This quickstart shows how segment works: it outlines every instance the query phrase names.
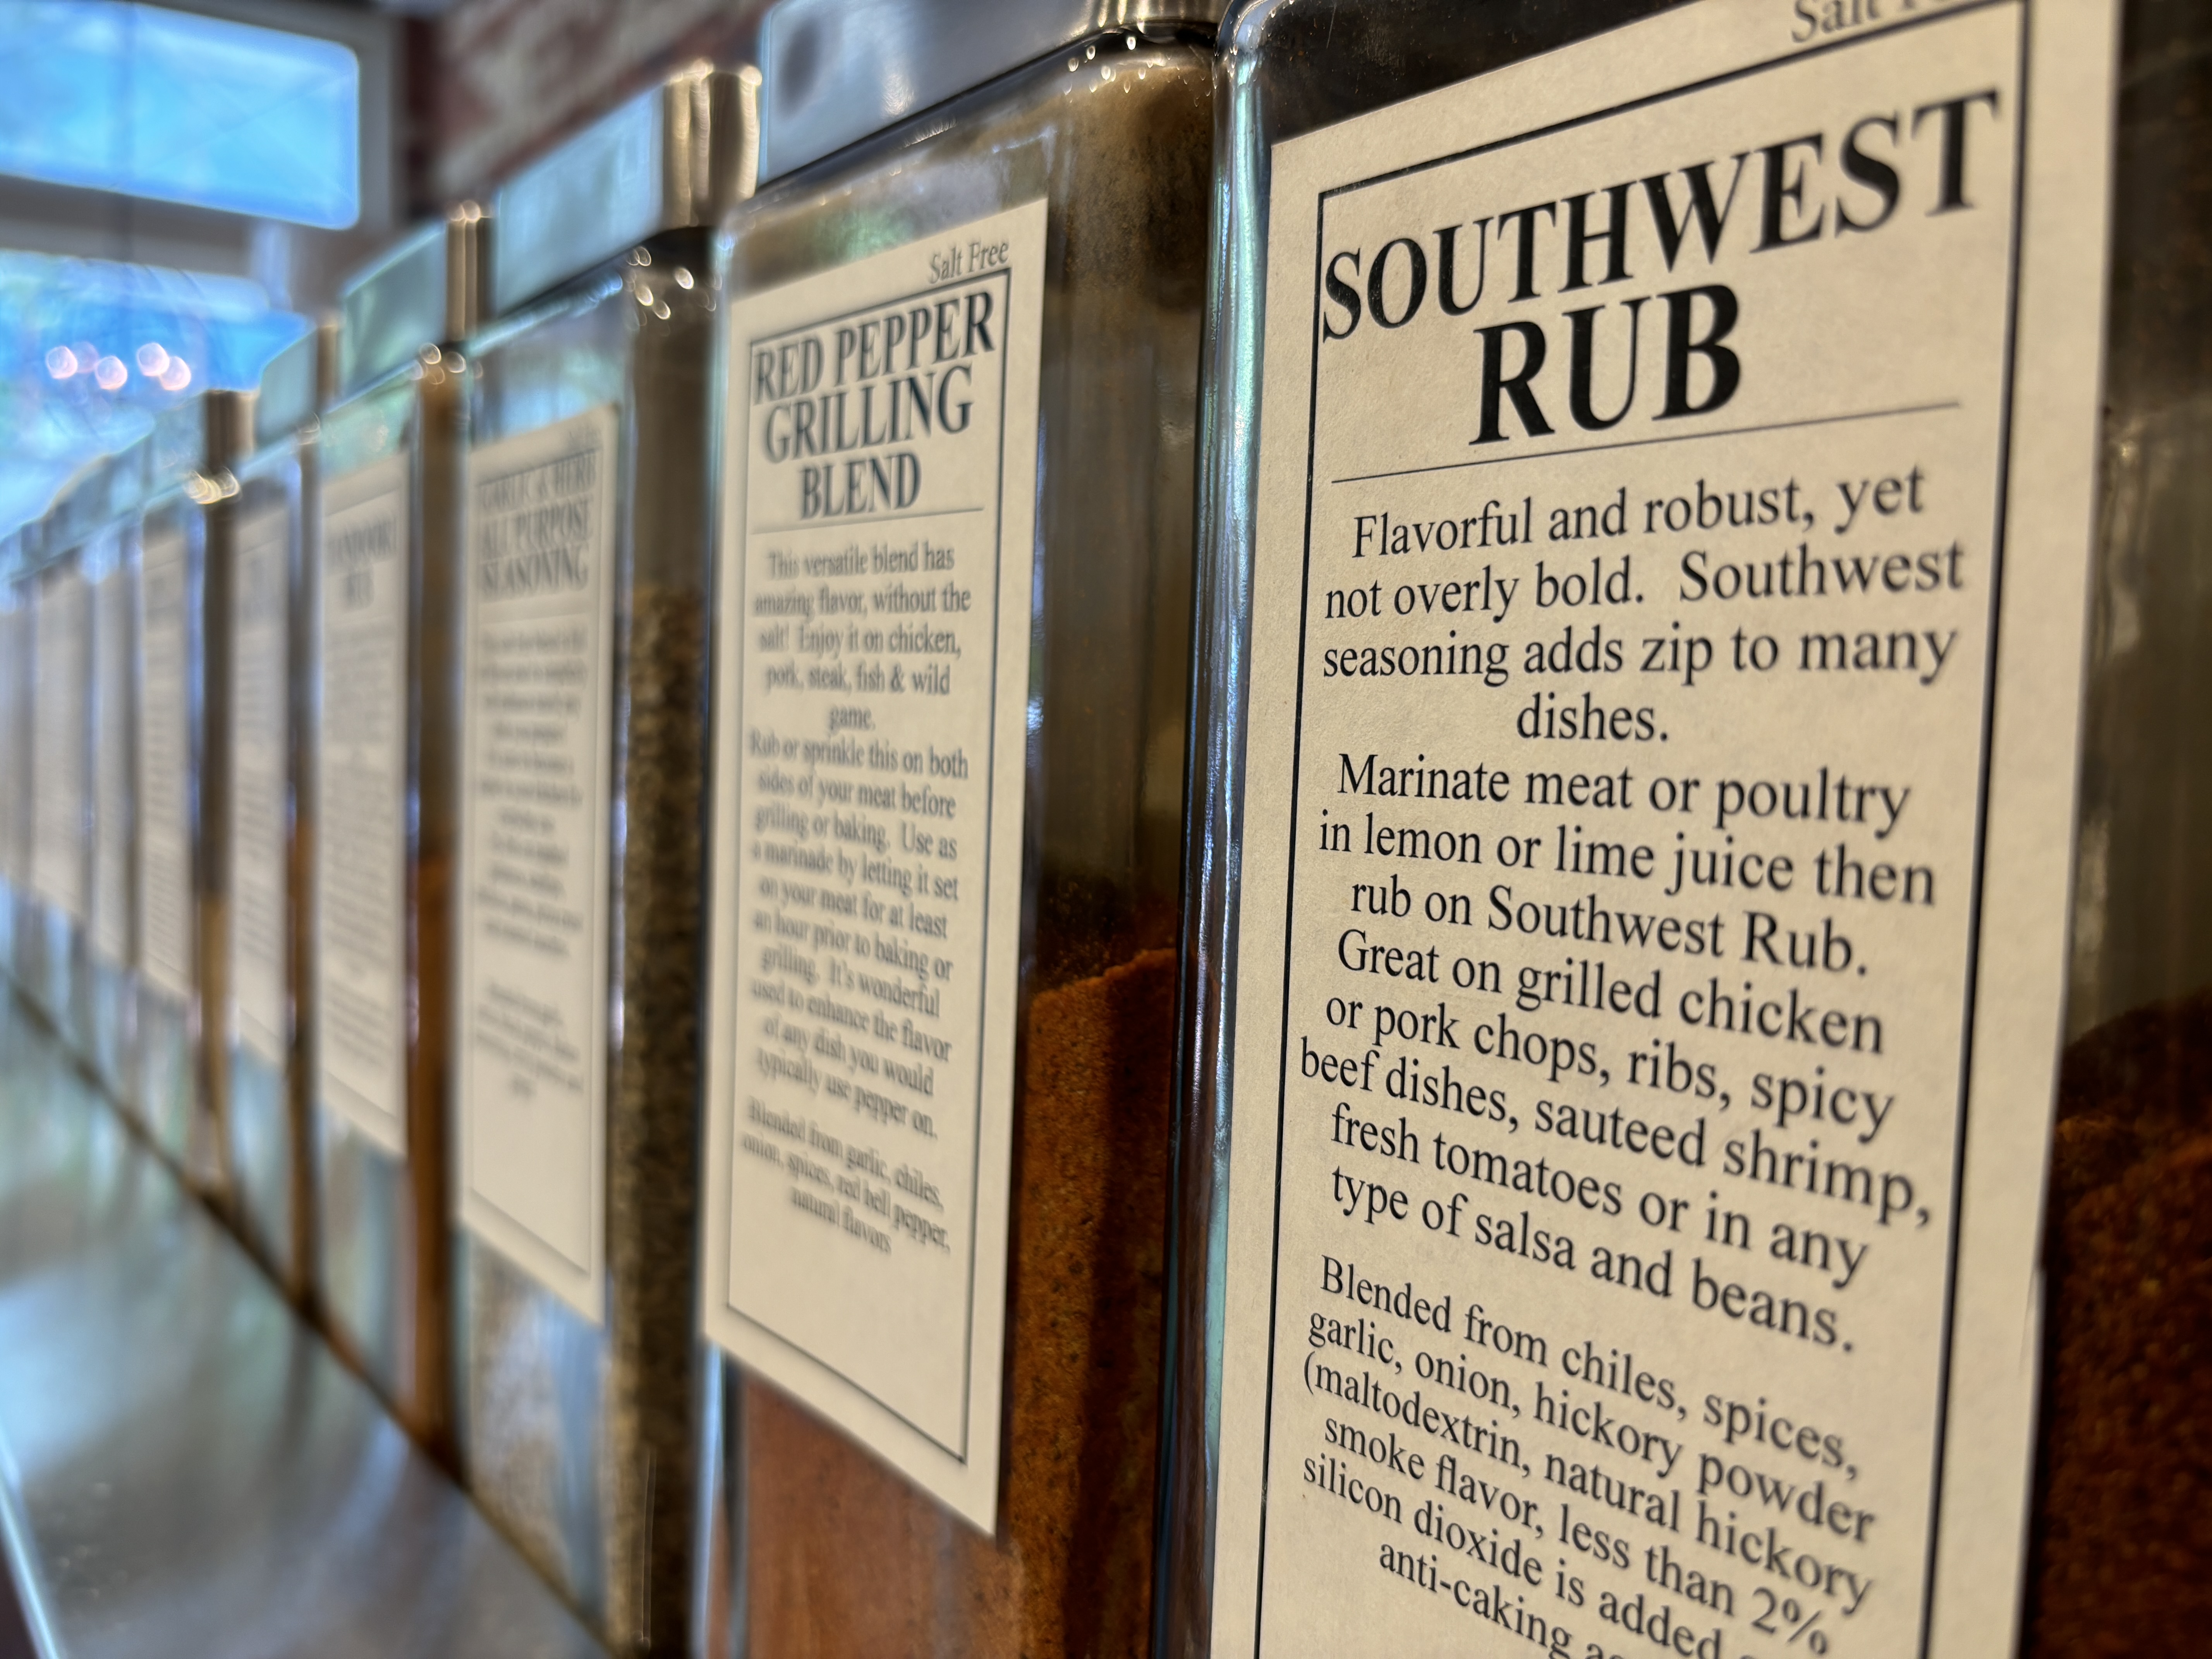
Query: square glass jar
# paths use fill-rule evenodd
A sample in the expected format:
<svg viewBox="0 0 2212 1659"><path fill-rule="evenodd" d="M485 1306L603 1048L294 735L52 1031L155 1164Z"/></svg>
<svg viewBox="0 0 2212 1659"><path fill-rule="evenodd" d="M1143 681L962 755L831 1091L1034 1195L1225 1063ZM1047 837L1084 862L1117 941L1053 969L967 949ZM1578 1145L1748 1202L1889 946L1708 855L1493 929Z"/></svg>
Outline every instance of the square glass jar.
<svg viewBox="0 0 2212 1659"><path fill-rule="evenodd" d="M2204 151L2201 18L2154 3L1930 9L1622 3L1572 8L1251 0L1225 21L1185 954L1184 1086L1160 1652L1405 1652L1462 1640L1470 1612L1502 1643L1569 1651L1637 1637L1753 1647L1768 1607L1826 1652L2078 1652L2117 1626L2178 1642L2206 1605L2196 1562L2139 1553L2123 1516L2191 1508L2209 1478L2172 1449L2200 1436L2208 1320L2191 1184L2207 1147L2201 858L2202 702L2205 246L2179 208ZM1906 545L1944 564L1907 599L1878 574ZM1905 811L1869 824L1832 793L1878 778ZM1914 1200L1887 1225L1842 1207L1879 1180ZM1740 1528L1778 1480L1823 1498ZM1900 673L1908 611L1921 664Z"/></svg>
<svg viewBox="0 0 2212 1659"><path fill-rule="evenodd" d="M1187 721L1196 415L1212 131L1212 14L1205 8L903 6L892 14L787 1L764 23L763 189L725 226L724 528L718 554L713 963L705 1317L743 1406L743 1576L753 1650L1021 1654L1139 1653L1148 1638L1176 967L1174 950Z"/></svg>
<svg viewBox="0 0 2212 1659"><path fill-rule="evenodd" d="M20 775L29 763L34 678L33 587L26 572L42 544L44 521L35 521L14 530L0 546L0 762L6 763L10 775ZM27 952L33 902L28 890L32 828L30 794L23 790L0 805L0 967L12 984L20 984L19 952Z"/></svg>
<svg viewBox="0 0 2212 1659"><path fill-rule="evenodd" d="M209 1019L227 995L228 648L236 481L228 468L246 443L251 395L210 390L158 416L151 441L151 481L141 533L138 592L135 786L139 935L137 1111L155 1146L177 1163L189 1184L221 1202L227 1200L227 1048L209 1036Z"/></svg>
<svg viewBox="0 0 2212 1659"><path fill-rule="evenodd" d="M478 314L484 220L469 204L415 231L348 282L340 296L338 396L317 426L317 525L306 568L305 755L296 835L308 850L307 1031L317 1305L331 1340L425 1449L450 1462L447 1007L451 943L452 745L465 364L454 345Z"/></svg>
<svg viewBox="0 0 2212 1659"><path fill-rule="evenodd" d="M106 520L87 544L83 566L93 611L91 882L88 933L91 1001L88 1058L95 1079L127 1114L137 1116L137 938L136 806L137 635L140 523L150 460L151 441L143 439L113 457L109 468L111 495Z"/></svg>
<svg viewBox="0 0 2212 1659"><path fill-rule="evenodd" d="M465 595L461 605L454 1054L455 1144L454 1342L461 1468L477 1502L617 1650L682 1650L711 1614L700 1552L701 1357L695 1325L703 712L713 458L711 224L751 184L755 75L699 68L649 89L506 183L495 198L494 321L470 339Z"/></svg>

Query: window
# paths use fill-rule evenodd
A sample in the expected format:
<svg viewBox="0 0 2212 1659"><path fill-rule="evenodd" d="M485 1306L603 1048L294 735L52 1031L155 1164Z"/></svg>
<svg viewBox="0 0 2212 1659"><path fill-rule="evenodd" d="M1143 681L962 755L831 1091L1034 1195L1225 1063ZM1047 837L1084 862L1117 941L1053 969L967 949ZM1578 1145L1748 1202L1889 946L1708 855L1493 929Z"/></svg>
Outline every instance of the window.
<svg viewBox="0 0 2212 1659"><path fill-rule="evenodd" d="M350 227L361 214L360 68L353 52L333 41L115 0L0 0L0 64L6 64L7 93L0 100L0 172L329 228Z"/></svg>

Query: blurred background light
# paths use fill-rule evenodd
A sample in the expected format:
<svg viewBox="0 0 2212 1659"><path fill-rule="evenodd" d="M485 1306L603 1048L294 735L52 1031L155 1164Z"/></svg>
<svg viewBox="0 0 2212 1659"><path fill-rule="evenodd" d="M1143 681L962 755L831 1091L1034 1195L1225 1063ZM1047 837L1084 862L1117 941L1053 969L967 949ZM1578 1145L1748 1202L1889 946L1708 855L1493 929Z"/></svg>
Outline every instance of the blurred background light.
<svg viewBox="0 0 2212 1659"><path fill-rule="evenodd" d="M268 357L305 330L306 319L271 307L260 286L252 281L104 261L0 251L0 427L8 451L0 466L0 529L42 514L58 489L87 461L129 444L149 428L155 415L199 386L252 388Z"/></svg>
<svg viewBox="0 0 2212 1659"><path fill-rule="evenodd" d="M335 41L118 0L0 0L0 173L324 228L350 227L361 213L360 71L354 52Z"/></svg>

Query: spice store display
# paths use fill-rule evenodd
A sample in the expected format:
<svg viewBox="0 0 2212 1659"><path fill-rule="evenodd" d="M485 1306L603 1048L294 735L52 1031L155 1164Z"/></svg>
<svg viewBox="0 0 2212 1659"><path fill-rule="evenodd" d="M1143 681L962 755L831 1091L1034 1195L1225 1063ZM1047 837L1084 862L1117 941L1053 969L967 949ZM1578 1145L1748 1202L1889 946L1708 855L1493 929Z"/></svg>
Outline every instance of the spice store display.
<svg viewBox="0 0 2212 1659"><path fill-rule="evenodd" d="M148 1133L196 1188L222 1200L227 1193L227 1138L222 1127L228 1066L225 1045L209 1038L210 1016L227 994L228 669L236 483L228 465L244 448L251 399L239 393L212 390L158 416L152 437L152 480L140 540L136 782L139 938L137 1110Z"/></svg>
<svg viewBox="0 0 2212 1659"><path fill-rule="evenodd" d="M303 676L306 612L302 599L310 525L319 523L314 416L333 389L336 326L309 331L275 356L264 369L253 410L255 454L240 465L237 539L231 603L230 1000L222 1037L231 1045L228 1125L240 1231L295 1300L307 1294L312 1235L303 1021L305 860L295 836L299 781L308 754L295 708Z"/></svg>
<svg viewBox="0 0 2212 1659"><path fill-rule="evenodd" d="M681 1650L712 1601L714 1565L703 1554L698 1487L711 1425L695 1335L702 773L714 312L707 228L751 183L753 76L694 70L648 90L507 182L494 199L495 323L471 339L466 595L463 612L457 896L455 1337L462 1469L472 1495L605 1641L622 1651Z"/></svg>
<svg viewBox="0 0 2212 1659"><path fill-rule="evenodd" d="M433 1455L451 1459L448 1048L454 719L466 365L455 345L478 317L488 227L477 209L465 204L414 232L347 283L341 300L338 401L322 414L316 439L319 526L307 582L310 758L296 834L307 850L315 1267L319 1310L334 1343Z"/></svg>
<svg viewBox="0 0 2212 1659"><path fill-rule="evenodd" d="M1188 690L1192 485L1212 123L1210 19L1201 9L1102 33L1087 9L914 9L911 33L879 35L837 7L784 3L764 23L763 190L725 228L726 351L718 642L705 1320L744 1387L744 1577L756 1652L1139 1653L1147 1646L1173 1037L1174 933Z"/></svg>
<svg viewBox="0 0 2212 1659"><path fill-rule="evenodd" d="M1837 1656L2011 1651L2033 1430L2033 1310L2040 1188L2060 1025L2102 298L2106 220L2112 9L1991 5L1825 22L1729 0L1478 21L1449 6L1245 7L1229 44L1224 204L1200 621L1201 756L1189 846L1188 1015L1165 1639L1175 1652L1478 1647L1778 1652L1799 1638Z"/></svg>

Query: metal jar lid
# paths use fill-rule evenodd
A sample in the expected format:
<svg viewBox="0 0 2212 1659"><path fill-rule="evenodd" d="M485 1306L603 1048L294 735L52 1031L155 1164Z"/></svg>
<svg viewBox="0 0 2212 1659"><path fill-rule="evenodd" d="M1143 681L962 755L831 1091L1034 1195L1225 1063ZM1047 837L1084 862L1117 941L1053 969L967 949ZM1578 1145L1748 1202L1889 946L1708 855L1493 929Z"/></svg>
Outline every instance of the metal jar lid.
<svg viewBox="0 0 2212 1659"><path fill-rule="evenodd" d="M489 224L477 204L464 202L450 209L443 220L425 222L349 279L340 289L337 396L350 396L429 348L459 342L481 322Z"/></svg>
<svg viewBox="0 0 2212 1659"><path fill-rule="evenodd" d="M335 318L326 318L270 357L264 368L253 409L253 442L258 450L293 436L335 399L338 325Z"/></svg>
<svg viewBox="0 0 2212 1659"><path fill-rule="evenodd" d="M777 0L763 18L760 52L766 90L762 120L761 181L784 175L919 112L1039 58L1107 32L1185 24L1212 27L1226 9L1223 0Z"/></svg>
<svg viewBox="0 0 2212 1659"><path fill-rule="evenodd" d="M757 72L752 70L718 70L698 64L629 100L514 176L495 192L491 210L499 231L491 266L491 317L498 317L665 230L713 224L729 204L751 192L757 164Z"/></svg>

